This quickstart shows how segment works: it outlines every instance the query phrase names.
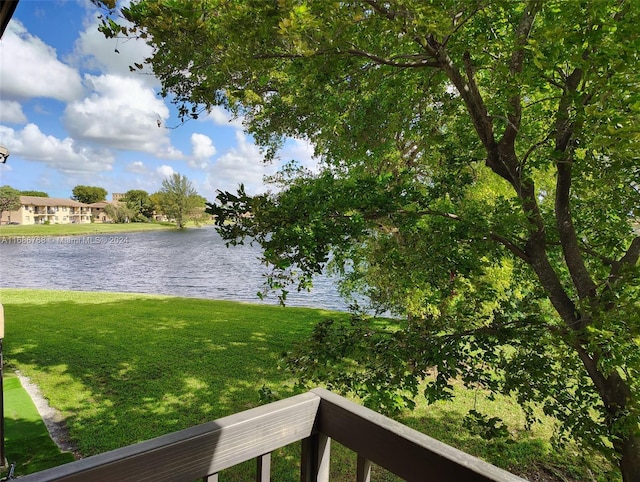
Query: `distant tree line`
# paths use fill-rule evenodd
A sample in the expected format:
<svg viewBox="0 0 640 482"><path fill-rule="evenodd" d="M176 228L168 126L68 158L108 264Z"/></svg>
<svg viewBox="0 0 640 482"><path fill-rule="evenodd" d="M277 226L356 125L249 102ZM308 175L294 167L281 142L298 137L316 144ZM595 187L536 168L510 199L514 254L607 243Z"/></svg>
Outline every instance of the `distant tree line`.
<svg viewBox="0 0 640 482"><path fill-rule="evenodd" d="M0 219L2 218L2 214L6 211L13 211L19 209L21 204L20 199L21 192L7 185L0 187Z"/></svg>
<svg viewBox="0 0 640 482"><path fill-rule="evenodd" d="M78 185L73 188L72 193L72 199L87 204L92 204L98 202L105 201L107 194L107 190L101 187Z"/></svg>
<svg viewBox="0 0 640 482"><path fill-rule="evenodd" d="M179 229L183 229L188 221L199 223L206 216L204 212L206 199L198 194L194 186L188 178L178 173L174 174L163 180L161 189L157 192L152 194L140 189L134 189L126 192L120 203L106 203L104 211L114 223L143 222L153 221L155 216L165 217L174 222ZM21 207L20 196L49 197L48 193L34 190L20 191L8 186L1 186L0 191L0 218L3 212L17 210ZM96 186L77 185L72 190L72 199L87 204L92 204L105 201L108 193L106 189Z"/></svg>
<svg viewBox="0 0 640 482"><path fill-rule="evenodd" d="M174 222L179 229L183 229L188 221L198 222L204 219L204 211L206 199L199 195L191 182L187 177L175 172L173 175L163 180L161 189L157 192L150 195L145 190L130 190L125 193L121 203L108 205L104 208L106 213L115 223L126 222L149 222L154 216L163 216Z"/></svg>
<svg viewBox="0 0 640 482"><path fill-rule="evenodd" d="M41 191L29 190L25 190L27 191L20 191L20 195L24 196L41 197L48 198L49 194L45 192Z"/></svg>

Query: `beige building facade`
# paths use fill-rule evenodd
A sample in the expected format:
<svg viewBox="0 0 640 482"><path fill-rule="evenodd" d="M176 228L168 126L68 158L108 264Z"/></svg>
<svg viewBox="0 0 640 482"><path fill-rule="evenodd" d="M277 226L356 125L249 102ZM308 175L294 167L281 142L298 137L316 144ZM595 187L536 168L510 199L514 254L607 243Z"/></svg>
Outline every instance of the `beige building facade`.
<svg viewBox="0 0 640 482"><path fill-rule="evenodd" d="M2 212L1 224L20 224L24 225L41 224L67 224L90 223L92 216L92 206L74 200L61 198L50 198L31 196L20 196L21 206L17 211Z"/></svg>
<svg viewBox="0 0 640 482"><path fill-rule="evenodd" d="M106 205L118 204L106 201L102 201L95 203L89 205L91 209L93 222L100 223L107 223L112 221L110 217L106 214L105 209Z"/></svg>

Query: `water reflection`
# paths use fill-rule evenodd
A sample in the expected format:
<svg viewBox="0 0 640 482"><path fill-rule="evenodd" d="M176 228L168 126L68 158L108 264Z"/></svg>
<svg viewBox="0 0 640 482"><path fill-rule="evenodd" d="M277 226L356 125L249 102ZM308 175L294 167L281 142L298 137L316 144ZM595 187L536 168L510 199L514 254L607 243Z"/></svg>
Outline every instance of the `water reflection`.
<svg viewBox="0 0 640 482"><path fill-rule="evenodd" d="M227 248L213 227L205 227L197 229L142 232L114 235L105 235L51 238L38 238L39 242L0 242L0 287L38 288L72 290L151 293L190 297L255 302L261 302L257 295L263 284L265 268L257 261L260 253L258 246L245 245ZM287 304L291 306L305 306L345 311L348 307L340 297L332 280L323 276L316 279L311 293L289 293ZM277 303L273 297L263 302Z"/></svg>

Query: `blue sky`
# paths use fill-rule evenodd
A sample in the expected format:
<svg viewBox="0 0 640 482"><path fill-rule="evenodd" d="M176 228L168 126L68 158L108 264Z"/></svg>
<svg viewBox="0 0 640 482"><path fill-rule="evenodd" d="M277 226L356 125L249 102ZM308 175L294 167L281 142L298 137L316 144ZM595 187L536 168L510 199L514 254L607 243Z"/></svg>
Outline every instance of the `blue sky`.
<svg viewBox="0 0 640 482"><path fill-rule="evenodd" d="M8 148L11 154L7 163L0 166L0 185L9 185L20 190L41 190L53 197L70 197L73 187L80 184L104 187L110 193L139 189L152 193L160 189L162 180L175 172L186 175L201 195L212 202L218 190L235 190L242 181L250 194L268 190L262 181L264 176L275 173L279 164L264 165L259 150L243 131L240 119L232 119L222 109L214 110L205 117L180 125L175 108L157 94L161 85L154 76L130 72L129 66L149 56L151 51L142 41L106 39L97 30L97 8L87 0L21 0L0 42L0 144ZM313 165L311 145L301 140L289 140L281 152L281 162L295 159L309 168Z"/></svg>

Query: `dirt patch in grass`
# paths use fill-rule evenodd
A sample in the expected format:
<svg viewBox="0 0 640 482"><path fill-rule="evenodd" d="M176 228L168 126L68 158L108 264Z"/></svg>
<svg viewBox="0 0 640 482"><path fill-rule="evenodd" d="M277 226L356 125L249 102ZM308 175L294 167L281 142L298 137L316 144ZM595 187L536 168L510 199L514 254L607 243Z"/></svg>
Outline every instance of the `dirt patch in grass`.
<svg viewBox="0 0 640 482"><path fill-rule="evenodd" d="M73 453L76 459L82 458L76 447L71 442L65 420L61 412L50 406L47 400L42 394L39 388L31 382L29 378L16 371L16 375L25 390L30 396L48 431L52 440L56 443L60 450Z"/></svg>

